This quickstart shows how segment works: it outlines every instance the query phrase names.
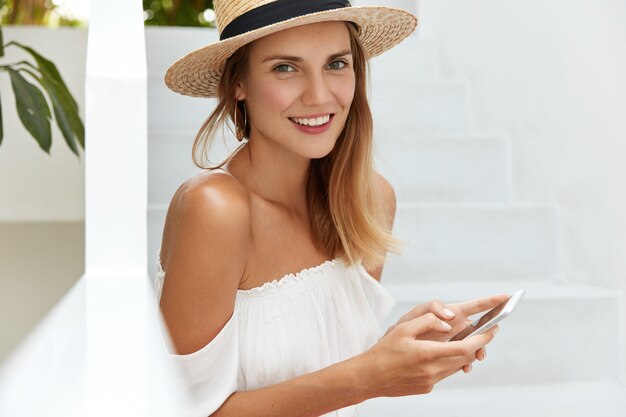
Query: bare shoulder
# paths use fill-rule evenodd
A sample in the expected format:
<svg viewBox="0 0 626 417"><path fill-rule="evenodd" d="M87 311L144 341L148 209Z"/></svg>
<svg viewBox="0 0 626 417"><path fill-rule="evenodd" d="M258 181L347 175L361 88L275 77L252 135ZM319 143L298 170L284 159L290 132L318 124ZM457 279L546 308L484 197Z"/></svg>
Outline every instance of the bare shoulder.
<svg viewBox="0 0 626 417"><path fill-rule="evenodd" d="M213 239L201 239L201 242L193 242L188 239L177 240L181 235L189 237L201 230L205 238L212 236L227 237L221 234L226 232L232 238L244 237L249 230L250 222L250 206L249 195L245 188L233 177L226 173L215 171L200 173L186 180L174 193L167 212L164 228L163 243L161 252L164 265L168 263L170 252L175 249L183 247L187 251L194 251L203 252L202 248L196 249L197 244L211 243Z"/></svg>
<svg viewBox="0 0 626 417"><path fill-rule="evenodd" d="M397 204L395 191L391 183L383 176L376 170L374 173L376 194L377 192L383 200L388 211L388 215L392 218L392 222L395 216L396 208L396 204Z"/></svg>
<svg viewBox="0 0 626 417"><path fill-rule="evenodd" d="M376 198L381 198L386 209L387 220L388 220L387 226L389 230L392 230L396 211L396 198L395 191L391 183L378 172L374 171L374 193L376 194ZM375 279L379 281L381 280L383 265L381 265L376 268L368 271L369 274Z"/></svg>
<svg viewBox="0 0 626 417"><path fill-rule="evenodd" d="M162 266L166 273L161 296L160 306L178 354L191 353L203 347L214 338L228 321L233 313L236 293L245 269L251 240L249 195L246 190L235 178L224 172L215 171L201 173L185 181L175 192L167 212L161 249Z"/></svg>

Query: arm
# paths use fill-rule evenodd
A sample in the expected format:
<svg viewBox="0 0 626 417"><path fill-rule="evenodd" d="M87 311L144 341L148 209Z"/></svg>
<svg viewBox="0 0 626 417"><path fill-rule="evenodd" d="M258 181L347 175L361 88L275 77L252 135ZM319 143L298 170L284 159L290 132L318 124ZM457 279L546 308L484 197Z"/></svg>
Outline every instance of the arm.
<svg viewBox="0 0 626 417"><path fill-rule="evenodd" d="M374 173L376 188L376 192L381 195L386 207L389 222L387 226L389 231L392 231L396 213L396 196L393 187L382 175L377 172ZM368 272L371 276L380 281L384 264L381 264L380 266Z"/></svg>
<svg viewBox="0 0 626 417"><path fill-rule="evenodd" d="M497 326L485 333L455 342L437 342L421 340L416 337L425 332L437 332L448 333L451 329L433 314L428 314L399 325L391 333L365 352L317 371L271 386L256 390L233 393L211 417L245 416L250 417L314 417L377 397L392 397L430 393L436 383L462 369L465 365L474 361L476 351L491 341Z"/></svg>
<svg viewBox="0 0 626 417"><path fill-rule="evenodd" d="M161 257L163 267L166 272L160 303L160 307L177 354L182 355L194 352L211 342L233 315L236 294L246 263L251 240L249 205L247 194L233 178L221 173L212 173L208 175L193 177L178 189L172 199L165 223L163 241Z"/></svg>
<svg viewBox="0 0 626 417"><path fill-rule="evenodd" d="M233 393L211 417L247 416L252 417L311 417L318 416L352 405L360 403L371 397L366 386L362 382L362 357L358 355L351 358L311 373L303 375L281 383L255 390L247 391L240 391Z"/></svg>

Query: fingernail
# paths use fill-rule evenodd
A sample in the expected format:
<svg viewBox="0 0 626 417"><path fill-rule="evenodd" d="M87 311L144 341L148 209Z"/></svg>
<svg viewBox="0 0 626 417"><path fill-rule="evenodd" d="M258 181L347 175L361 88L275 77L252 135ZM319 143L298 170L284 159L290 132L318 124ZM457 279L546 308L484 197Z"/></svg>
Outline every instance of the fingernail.
<svg viewBox="0 0 626 417"><path fill-rule="evenodd" d="M449 309L448 308L444 308L443 310L443 314L447 317L451 319L455 317L455 313Z"/></svg>
<svg viewBox="0 0 626 417"><path fill-rule="evenodd" d="M443 321L440 321L441 323L442 328L447 331L451 330L451 325Z"/></svg>

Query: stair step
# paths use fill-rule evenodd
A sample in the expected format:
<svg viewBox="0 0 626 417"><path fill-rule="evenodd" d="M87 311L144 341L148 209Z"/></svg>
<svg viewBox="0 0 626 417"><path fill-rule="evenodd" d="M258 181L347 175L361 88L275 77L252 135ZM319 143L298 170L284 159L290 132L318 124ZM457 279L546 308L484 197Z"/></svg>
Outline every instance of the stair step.
<svg viewBox="0 0 626 417"><path fill-rule="evenodd" d="M192 144L195 135L205 121L209 116L216 104L216 99L201 98L185 96L174 92L168 89L163 82L162 78L148 78L148 126L150 130L188 131L194 128L194 134L191 138Z"/></svg>
<svg viewBox="0 0 626 417"><path fill-rule="evenodd" d="M504 203L509 201L510 181L510 152L508 140L502 138L474 137L417 138L412 135L405 135L377 145L377 165L380 172L394 185L398 203Z"/></svg>
<svg viewBox="0 0 626 417"><path fill-rule="evenodd" d="M192 147L197 132L188 130L149 130L148 146L149 162L148 166L149 184L149 191L148 198L149 204L168 205L174 192L185 180L201 171L193 162L191 158ZM209 153L212 163L217 164L227 157L239 145L234 138L228 138L225 143L222 137L216 136Z"/></svg>
<svg viewBox="0 0 626 417"><path fill-rule="evenodd" d="M454 390L440 390L436 387L431 394L402 397L380 397L363 402L358 407L360 417L377 417L382 416L405 417L423 416L436 417L554 417L593 417L597 416L610 417L622 417L626 415L626 387L616 383L599 382L601 383L540 385L536 384L525 386L481 388L477 389L469 388ZM451 378L472 379L472 374L464 375L455 375Z"/></svg>
<svg viewBox="0 0 626 417"><path fill-rule="evenodd" d="M559 225L557 208L550 205L487 205L399 204L394 227L394 236L409 242L403 249L402 257L391 253L385 265L387 282L396 283L427 282L518 279L546 279L555 277L558 270L558 233Z"/></svg>
<svg viewBox="0 0 626 417"><path fill-rule="evenodd" d="M167 69L180 58L186 54L219 40L218 30L196 27L145 27L147 68L148 72L148 123L150 129L173 130L189 131L189 129L199 129L215 105L215 99L196 98L179 94L172 91L165 85L164 78ZM195 133L190 139L192 145Z"/></svg>
<svg viewBox="0 0 626 417"><path fill-rule="evenodd" d="M410 36L392 49L377 57L371 60L371 70L372 84L375 85L379 82L384 82L389 79L396 80L412 79L419 80L436 80L440 78L440 52L438 42L431 39L426 40L417 36Z"/></svg>
<svg viewBox="0 0 626 417"><path fill-rule="evenodd" d="M147 213L147 228L148 240L147 249L148 271L151 282L154 281L157 272L156 261L156 252L160 249L168 205L149 205Z"/></svg>
<svg viewBox="0 0 626 417"><path fill-rule="evenodd" d="M620 370L621 290L568 282L541 282L530 280L460 282L396 285L385 281L386 277L383 272L383 285L398 303L382 325L385 330L415 306L433 300L440 300L446 303L454 303L504 293L510 294L521 288L526 289L526 294L513 314L501 323L497 337L487 346L488 354L484 361L476 362L470 378L451 378L441 382L439 386L446 389L525 384L531 385L539 381L546 383L587 382L603 380L618 381Z"/></svg>
<svg viewBox="0 0 626 417"><path fill-rule="evenodd" d="M468 87L465 82L456 80L432 82L415 79L400 79L394 77L381 81L373 82L370 98L370 104L374 120L374 130L376 141L381 144L392 141L399 136L405 137L409 133L415 135L462 135L467 133L468 127Z"/></svg>

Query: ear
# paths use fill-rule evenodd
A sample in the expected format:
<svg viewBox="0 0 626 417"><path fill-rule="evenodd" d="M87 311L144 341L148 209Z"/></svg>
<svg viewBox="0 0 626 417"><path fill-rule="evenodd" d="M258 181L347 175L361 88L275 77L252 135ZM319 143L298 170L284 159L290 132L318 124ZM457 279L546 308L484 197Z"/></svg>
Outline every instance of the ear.
<svg viewBox="0 0 626 417"><path fill-rule="evenodd" d="M243 82L239 82L235 89L235 98L238 100L245 100L247 96L247 94L245 86Z"/></svg>

